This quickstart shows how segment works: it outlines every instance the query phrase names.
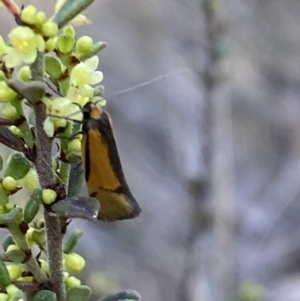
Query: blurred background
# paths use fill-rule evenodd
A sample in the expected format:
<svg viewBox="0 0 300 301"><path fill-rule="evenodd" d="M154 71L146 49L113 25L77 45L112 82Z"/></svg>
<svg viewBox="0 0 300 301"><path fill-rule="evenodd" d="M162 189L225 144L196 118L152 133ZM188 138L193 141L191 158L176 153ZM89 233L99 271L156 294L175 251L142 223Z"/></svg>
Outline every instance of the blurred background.
<svg viewBox="0 0 300 301"><path fill-rule="evenodd" d="M110 46L100 53L100 70L104 72L105 95L108 101L107 108L113 119L117 143L127 181L142 210L142 214L135 220L111 223L72 220L72 228L84 229L85 233L76 250L85 256L87 266L82 274L83 283L89 284L97 296L131 287L140 292L144 301L162 300L167 301L257 301L261 300L284 301L300 301L300 49L300 2L296 0L150 0L146 1L128 0L104 0L95 2L86 14L93 24L78 28L80 35L89 34L95 41L104 40ZM5 34L14 24L13 18L2 9L0 13L0 33ZM51 15L55 1L23 1L18 4L33 3Z"/></svg>

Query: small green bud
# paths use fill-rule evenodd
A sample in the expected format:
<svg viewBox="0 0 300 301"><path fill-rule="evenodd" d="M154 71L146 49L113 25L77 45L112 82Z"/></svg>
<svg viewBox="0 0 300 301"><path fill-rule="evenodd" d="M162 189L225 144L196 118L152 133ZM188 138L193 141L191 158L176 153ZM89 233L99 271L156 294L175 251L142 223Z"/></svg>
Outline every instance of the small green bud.
<svg viewBox="0 0 300 301"><path fill-rule="evenodd" d="M55 22L47 21L49 22L45 22L42 26L42 31L43 35L49 38L54 38L56 35L58 31L58 26Z"/></svg>
<svg viewBox="0 0 300 301"><path fill-rule="evenodd" d="M23 179L22 178L22 183L29 192L32 192L40 186L37 171L34 169L30 169Z"/></svg>
<svg viewBox="0 0 300 301"><path fill-rule="evenodd" d="M70 53L72 51L75 44L75 38L69 36L63 35L62 35L58 37L57 42L57 47L60 52L64 54Z"/></svg>
<svg viewBox="0 0 300 301"><path fill-rule="evenodd" d="M17 119L19 115L17 109L12 105L10 104L12 103L7 103L3 110L2 111L2 115L7 118L11 120L13 120Z"/></svg>
<svg viewBox="0 0 300 301"><path fill-rule="evenodd" d="M38 11L35 16L35 23L37 26L41 26L42 24L46 22L47 18L46 14L42 11Z"/></svg>
<svg viewBox="0 0 300 301"><path fill-rule="evenodd" d="M19 153L14 153L9 157L6 169L4 173L4 177L10 176L14 178L16 180L22 179L28 172L31 166L30 162L29 162L23 154Z"/></svg>
<svg viewBox="0 0 300 301"><path fill-rule="evenodd" d="M50 52L54 50L56 46L56 39L52 38L51 38L47 40L45 44L45 48L46 52Z"/></svg>
<svg viewBox="0 0 300 301"><path fill-rule="evenodd" d="M63 118L59 118L54 121L55 126L56 130L58 128L63 128L67 126L67 120Z"/></svg>
<svg viewBox="0 0 300 301"><path fill-rule="evenodd" d="M31 71L29 66L24 66L22 67L21 67L18 73L18 76L20 80L25 82L30 81L32 77L31 75Z"/></svg>
<svg viewBox="0 0 300 301"><path fill-rule="evenodd" d="M55 200L57 196L57 194L54 190L50 189L43 189L42 194L42 199L44 203L48 205L52 204Z"/></svg>
<svg viewBox="0 0 300 301"><path fill-rule="evenodd" d="M44 272L48 275L49 275L49 263L46 261L42 259L38 260L40 261L41 267Z"/></svg>
<svg viewBox="0 0 300 301"><path fill-rule="evenodd" d="M33 240L32 235L35 230L34 228L30 227L27 231L25 237L27 241L27 242L30 246L34 244L35 242Z"/></svg>
<svg viewBox="0 0 300 301"><path fill-rule="evenodd" d="M21 20L26 23L29 24L33 25L34 24L36 20L36 16L37 10L33 5L27 5L21 12Z"/></svg>
<svg viewBox="0 0 300 301"><path fill-rule="evenodd" d="M69 276L69 273L67 272L63 272L64 281L66 281Z"/></svg>
<svg viewBox="0 0 300 301"><path fill-rule="evenodd" d="M65 267L71 272L75 272L73 273L79 272L83 269L85 265L85 261L83 257L76 253L72 253L68 254L66 254L64 255L65 263Z"/></svg>
<svg viewBox="0 0 300 301"><path fill-rule="evenodd" d="M17 184L16 180L12 177L11 176L7 176L3 178L2 184L3 188L8 191L12 191L16 189L17 185Z"/></svg>
<svg viewBox="0 0 300 301"><path fill-rule="evenodd" d="M36 229L41 229L45 228L45 223L43 219L38 219L37 221L36 219L35 226Z"/></svg>
<svg viewBox="0 0 300 301"><path fill-rule="evenodd" d="M9 127L9 128L13 134L17 136L22 138L23 136L23 135L19 128L13 125Z"/></svg>
<svg viewBox="0 0 300 301"><path fill-rule="evenodd" d="M45 243L46 239L45 229L34 229L34 231L32 233L32 239L36 244L41 246L42 245Z"/></svg>
<svg viewBox="0 0 300 301"><path fill-rule="evenodd" d="M76 139L72 140L72 141L68 143L68 152L81 152L81 141L79 139Z"/></svg>
<svg viewBox="0 0 300 301"><path fill-rule="evenodd" d="M70 37L75 38L76 36L76 32L73 26L69 24L70 25L65 26L63 30L63 34Z"/></svg>
<svg viewBox="0 0 300 301"><path fill-rule="evenodd" d="M99 85L95 87L94 90L93 96L95 97L99 96L103 96L105 88L103 85Z"/></svg>
<svg viewBox="0 0 300 301"><path fill-rule="evenodd" d="M26 270L24 266L19 264L10 264L12 265L8 265L7 268L11 281L15 281L16 280L20 277L21 277L22 273Z"/></svg>
<svg viewBox="0 0 300 301"><path fill-rule="evenodd" d="M73 276L68 277L65 281L65 284L67 288L69 288L79 286L81 285L81 281L77 278Z"/></svg>
<svg viewBox="0 0 300 301"><path fill-rule="evenodd" d="M94 43L92 47L88 52L82 53L79 56L79 53L76 54L78 58L82 61L84 61L96 55L102 50L107 47L107 44L104 42L100 42L102 41Z"/></svg>
<svg viewBox="0 0 300 301"><path fill-rule="evenodd" d="M80 53L84 53L89 51L92 48L93 44L93 39L90 37L85 35L85 36L80 37L77 41L76 46L76 52Z"/></svg>
<svg viewBox="0 0 300 301"><path fill-rule="evenodd" d="M13 100L17 96L16 92L9 87L8 86L5 81L0 81L0 102L9 102Z"/></svg>
<svg viewBox="0 0 300 301"><path fill-rule="evenodd" d="M10 285L6 287L6 292L7 290L8 295L12 296L19 292L20 290L18 287L13 284L10 284Z"/></svg>
<svg viewBox="0 0 300 301"><path fill-rule="evenodd" d="M15 204L11 202L9 202L5 204L5 210L7 213L11 211L14 207L15 209Z"/></svg>

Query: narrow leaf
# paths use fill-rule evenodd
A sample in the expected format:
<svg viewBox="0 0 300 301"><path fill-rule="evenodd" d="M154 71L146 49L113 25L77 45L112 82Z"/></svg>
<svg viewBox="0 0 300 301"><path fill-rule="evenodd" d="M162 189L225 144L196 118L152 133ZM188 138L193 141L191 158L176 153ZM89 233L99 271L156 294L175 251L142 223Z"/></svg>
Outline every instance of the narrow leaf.
<svg viewBox="0 0 300 301"><path fill-rule="evenodd" d="M59 10L53 17L53 21L57 23L59 28L61 28L84 10L94 2L94 0L66 0L65 2Z"/></svg>
<svg viewBox="0 0 300 301"><path fill-rule="evenodd" d="M14 207L10 212L0 215L0 225L7 225L5 224L16 222L16 220L19 214L22 210L20 207Z"/></svg>
<svg viewBox="0 0 300 301"><path fill-rule="evenodd" d="M0 142L8 147L17 151L24 152L26 149L23 141L18 137L11 132L8 128L4 127L0 127Z"/></svg>

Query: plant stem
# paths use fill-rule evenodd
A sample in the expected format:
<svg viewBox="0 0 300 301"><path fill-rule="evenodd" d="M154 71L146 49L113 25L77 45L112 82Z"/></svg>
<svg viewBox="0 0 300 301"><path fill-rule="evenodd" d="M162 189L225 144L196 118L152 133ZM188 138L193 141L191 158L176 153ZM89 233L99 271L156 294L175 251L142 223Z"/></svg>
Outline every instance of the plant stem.
<svg viewBox="0 0 300 301"><path fill-rule="evenodd" d="M45 209L44 212L47 240L47 245L50 277L50 281L58 301L65 301L66 299L64 284L62 261L62 240L63 236L61 232L60 218L53 215ZM33 108L35 119L36 147L37 153L35 164L41 187L46 188L51 187L55 182L52 167L52 158L51 156L52 140L48 138L43 129L43 124L46 117L46 107L41 101L37 101L33 104ZM39 53L37 58L31 69L33 80L43 81L44 73L44 61L43 54Z"/></svg>
<svg viewBox="0 0 300 301"><path fill-rule="evenodd" d="M18 224L14 223L10 223L7 227L14 239L14 240L19 248L23 250L23 251L30 250L30 248L26 240L24 235L20 229ZM35 258L31 255L29 259L27 260L26 265L29 270L33 275L36 281L40 283L46 282L48 278L47 277L46 275L40 267Z"/></svg>

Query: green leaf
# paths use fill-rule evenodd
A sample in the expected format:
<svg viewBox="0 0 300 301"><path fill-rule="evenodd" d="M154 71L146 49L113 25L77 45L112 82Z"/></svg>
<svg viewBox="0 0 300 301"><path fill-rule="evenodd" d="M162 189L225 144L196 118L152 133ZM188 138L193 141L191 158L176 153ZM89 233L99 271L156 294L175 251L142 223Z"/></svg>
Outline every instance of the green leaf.
<svg viewBox="0 0 300 301"><path fill-rule="evenodd" d="M67 291L67 301L87 301L91 294L91 290L88 286L82 285L78 286L72 287Z"/></svg>
<svg viewBox="0 0 300 301"><path fill-rule="evenodd" d="M79 56L78 59L81 59L79 60L84 61L93 56L98 54L99 52L107 47L107 44L105 42L99 41L100 42L96 42L91 49L87 52Z"/></svg>
<svg viewBox="0 0 300 301"><path fill-rule="evenodd" d="M68 239L65 245L63 253L68 254L72 252L78 241L81 237L83 234L83 232L78 230L75 230Z"/></svg>
<svg viewBox="0 0 300 301"><path fill-rule="evenodd" d="M24 98L28 100L32 104L36 102L41 100L45 93L45 86L43 82L37 81L23 82L16 80L9 80L7 83L10 88L12 89Z"/></svg>
<svg viewBox="0 0 300 301"><path fill-rule="evenodd" d="M0 215L0 225L5 225L7 224L16 222L17 218L19 214L22 210L20 207L14 207L10 212Z"/></svg>
<svg viewBox="0 0 300 301"><path fill-rule="evenodd" d="M47 290L42 290L38 292L37 292L33 298L30 300L35 301L55 301L57 300L56 295L54 292Z"/></svg>
<svg viewBox="0 0 300 301"><path fill-rule="evenodd" d="M81 218L93 220L98 217L98 213L100 209L100 204L98 200L94 198L88 197L71 197L64 200L58 202L52 205L51 209L59 215L64 217L71 218Z"/></svg>
<svg viewBox="0 0 300 301"><path fill-rule="evenodd" d="M8 271L4 262L0 260L0 289L4 291L7 286L11 284L11 282Z"/></svg>
<svg viewBox="0 0 300 301"><path fill-rule="evenodd" d="M105 297L99 300L100 301L123 301L128 300L133 301L137 301L141 300L141 297L139 293L134 290L129 289L120 292L116 294L112 294Z"/></svg>
<svg viewBox="0 0 300 301"><path fill-rule="evenodd" d="M4 253L0 255L1 260L8 262L20 263L24 263L24 262L26 258L26 254L20 249L15 249L8 252Z"/></svg>
<svg viewBox="0 0 300 301"><path fill-rule="evenodd" d="M60 61L58 58L50 56L46 56L45 59L45 65L46 73L50 76L51 80L57 80L62 74L62 66Z"/></svg>
<svg viewBox="0 0 300 301"><path fill-rule="evenodd" d="M38 188L36 189L35 189L31 195L30 199L27 202L24 209L24 220L26 223L30 223L34 218L38 212L39 211L39 207L41 203L42 197L42 189Z"/></svg>
<svg viewBox="0 0 300 301"><path fill-rule="evenodd" d="M94 2L94 0L66 0L62 7L59 10L53 17L53 21L57 23L59 28L61 28L79 14Z"/></svg>
<svg viewBox="0 0 300 301"><path fill-rule="evenodd" d="M60 35L57 40L57 47L60 52L64 54L66 54L71 53L75 45L75 38L68 36L64 35Z"/></svg>
<svg viewBox="0 0 300 301"><path fill-rule="evenodd" d="M11 236L10 234L6 236L2 244L3 249L5 252L10 245L14 245L15 243L14 238L13 240L12 234Z"/></svg>
<svg viewBox="0 0 300 301"><path fill-rule="evenodd" d="M19 153L15 153L10 156L6 169L4 173L4 176L10 176L14 178L16 180L22 179L28 172L31 166L30 162L27 159L23 154Z"/></svg>
<svg viewBox="0 0 300 301"><path fill-rule="evenodd" d="M63 79L58 81L59 87L59 92L64 96L66 96L69 88L70 83L68 82L70 82L70 78L65 78Z"/></svg>

